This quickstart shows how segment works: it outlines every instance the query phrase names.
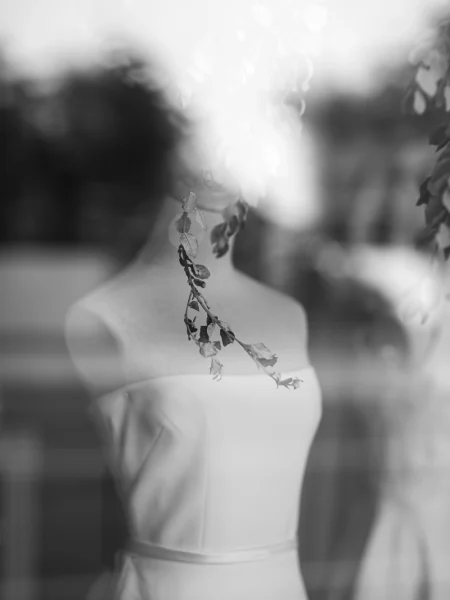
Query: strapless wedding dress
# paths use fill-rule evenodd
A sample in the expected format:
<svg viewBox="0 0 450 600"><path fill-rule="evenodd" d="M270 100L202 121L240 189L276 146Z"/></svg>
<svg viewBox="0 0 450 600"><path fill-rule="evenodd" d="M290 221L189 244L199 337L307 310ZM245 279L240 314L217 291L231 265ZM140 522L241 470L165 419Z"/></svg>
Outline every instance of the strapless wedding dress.
<svg viewBox="0 0 450 600"><path fill-rule="evenodd" d="M321 415L321 393L314 369L306 367L294 373L303 381L297 390L278 389L265 374L224 376L220 383L205 375L179 375L150 378L101 397L93 405L94 414L105 434L106 452L123 496L129 523L130 543L123 555L115 587L115 600L306 600L306 595L299 566L296 540L302 481L309 449Z"/></svg>

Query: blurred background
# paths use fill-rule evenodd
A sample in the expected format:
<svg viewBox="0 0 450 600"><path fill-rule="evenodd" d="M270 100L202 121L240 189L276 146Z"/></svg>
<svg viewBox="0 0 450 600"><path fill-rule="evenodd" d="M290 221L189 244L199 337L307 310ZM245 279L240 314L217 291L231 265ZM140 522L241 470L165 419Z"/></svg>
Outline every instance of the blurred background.
<svg viewBox="0 0 450 600"><path fill-rule="evenodd" d="M411 117L402 113L403 96L413 73L406 57L414 43L446 9L445 2L330 0L320 53L314 59L314 75L306 103L298 169L305 189L300 205L279 205L274 201L251 210L245 234L236 241L235 262L240 269L302 301L309 316L311 361L316 365L324 394L324 414L309 460L300 517L302 569L311 600L385 598L411 599L450 598L450 577L440 566L450 560L450 528L449 444L450 424L445 363L448 353L448 313L432 280L429 256L415 252L415 243L423 225L423 211L415 206L419 185L429 172L435 154L427 140L433 117ZM126 538L124 519L89 412L89 399L71 364L64 341L63 323L68 307L124 266L142 245L148 234L147 175L152 166L152 143L148 131L146 74L152 69L156 41L148 28L158 4L141 0L104 1L0 0L0 399L1 405L0 468L0 569L2 600L72 600L84 598L101 571L114 566L115 554ZM390 576L383 555L414 561L424 551L427 559ZM391 596L378 587L377 576L386 582L392 577ZM182 44L187 34L178 21L172 25ZM404 289L423 302L404 304ZM425 509L433 499L433 516ZM444 271L438 284L447 285Z"/></svg>

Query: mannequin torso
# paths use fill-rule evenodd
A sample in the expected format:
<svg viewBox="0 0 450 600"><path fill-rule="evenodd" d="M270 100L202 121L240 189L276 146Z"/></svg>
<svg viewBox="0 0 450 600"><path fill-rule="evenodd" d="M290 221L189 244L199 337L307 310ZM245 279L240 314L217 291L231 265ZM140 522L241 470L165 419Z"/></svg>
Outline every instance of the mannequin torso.
<svg viewBox="0 0 450 600"><path fill-rule="evenodd" d="M176 249L170 246L161 251L161 241L156 239L155 246L158 250L149 249L150 259L139 258L120 274L72 307L66 322L66 337L73 360L85 383L95 396L102 392L151 376L174 374L208 374L209 365L186 335L183 317L189 290L183 270L178 263ZM247 343L264 342L279 358L275 369L280 372L290 372L308 364L307 345L307 326L304 311L298 302L256 281L234 269L229 256L218 259L212 257L209 242L204 240L204 254L195 261L207 265L212 273L204 292L213 311L224 321L230 324L237 337ZM255 364L236 343L224 349L221 355L225 374L253 374L258 372ZM98 363L92 360L93 355L100 359L102 367L98 369ZM217 219L208 215L210 228ZM86 332L88 341L81 339L80 332ZM162 227L162 236L167 236L167 227ZM180 207L169 206L170 213Z"/></svg>
<svg viewBox="0 0 450 600"><path fill-rule="evenodd" d="M136 273L124 273L73 306L67 319L66 336L73 360L85 383L96 395L102 391L151 376L174 374L208 373L208 363L198 352L193 343L188 341L182 320L188 292L186 284L181 288L158 273L148 272L148 281L139 280ZM296 302L240 273L236 273L227 281L231 291L224 292L212 286L208 286L208 301L221 318L232 325L234 331L241 339L250 342L262 341L280 357L276 367L282 372L294 371L308 363L306 344L307 340L306 320L302 307ZM226 373L252 374L257 372L256 366L237 345L230 345L222 352ZM89 351L78 335L79 331L89 331ZM100 373L95 371L92 355L101 359L103 366ZM103 374L110 371L111 379L108 385Z"/></svg>
<svg viewBox="0 0 450 600"><path fill-rule="evenodd" d="M160 600L207 600L215 593L228 600L307 599L298 564L296 537L302 480L309 449L321 414L320 391L314 370L308 365L306 319L300 304L236 271L227 255L213 266L207 241L195 260L212 270L204 293L213 312L230 325L238 338L247 343L264 342L279 358L276 371L300 377L299 389L277 389L274 382L260 371L237 342L228 346L219 354L224 366L224 380L216 382L209 373L209 364L187 338L183 320L189 289L174 247L155 246L123 272L71 308L67 321L67 342L75 364L95 400L92 409L103 432L112 469L122 492L129 525L130 547L125 553L113 595L119 599ZM80 332L87 332L88 344Z"/></svg>

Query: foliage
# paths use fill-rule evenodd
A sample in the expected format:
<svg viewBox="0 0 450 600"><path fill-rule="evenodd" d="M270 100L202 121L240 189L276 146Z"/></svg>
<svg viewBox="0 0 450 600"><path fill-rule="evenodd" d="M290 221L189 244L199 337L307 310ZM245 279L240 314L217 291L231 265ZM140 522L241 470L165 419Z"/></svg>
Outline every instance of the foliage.
<svg viewBox="0 0 450 600"><path fill-rule="evenodd" d="M418 45L410 57L414 67L414 77L407 89L404 101L404 106L407 113L418 115L433 113L439 114L441 124L430 134L429 143L436 148L438 155L431 174L421 183L417 205L424 206L426 226L421 238L421 242L432 246L436 254L442 253L446 260L450 255L450 90L450 19L439 24L434 36Z"/></svg>
<svg viewBox="0 0 450 600"><path fill-rule="evenodd" d="M298 378L284 378L272 369L279 359L266 345L260 342L251 344L245 343L238 339L231 327L214 314L202 291L206 286L206 281L211 275L206 266L194 262L198 248L198 241L191 232L192 213L203 228L206 229L202 215L195 205L197 196L191 192L183 205L183 212L175 224L176 229L179 234L179 244L178 249L179 261L185 272L190 289L184 317L188 339L196 344L202 357L210 359L210 373L215 381L221 380L223 365L218 358L219 353L227 346L236 342L261 369L276 382L277 386L294 389L298 388L301 382ZM223 212L224 221L213 229L210 234L214 254L218 257L224 256L229 251L229 239L243 227L247 213L247 204L239 200ZM192 311L199 313L203 311L206 315L206 322L202 326L198 323L197 316L191 317Z"/></svg>

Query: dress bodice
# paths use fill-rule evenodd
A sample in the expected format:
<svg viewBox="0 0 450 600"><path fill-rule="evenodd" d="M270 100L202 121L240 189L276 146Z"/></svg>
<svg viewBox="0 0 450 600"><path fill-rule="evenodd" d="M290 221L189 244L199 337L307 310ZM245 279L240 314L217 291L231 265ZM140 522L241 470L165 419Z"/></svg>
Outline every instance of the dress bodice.
<svg viewBox="0 0 450 600"><path fill-rule="evenodd" d="M224 376L220 382L214 381L207 375L174 375L147 379L103 396L94 403L94 411L105 434L106 450L123 496L128 515L131 536L145 542L187 552L224 552L275 544L296 537L302 479L309 449L321 415L321 394L314 369L308 366L296 372L302 382L298 390L276 388L274 383L264 374Z"/></svg>

